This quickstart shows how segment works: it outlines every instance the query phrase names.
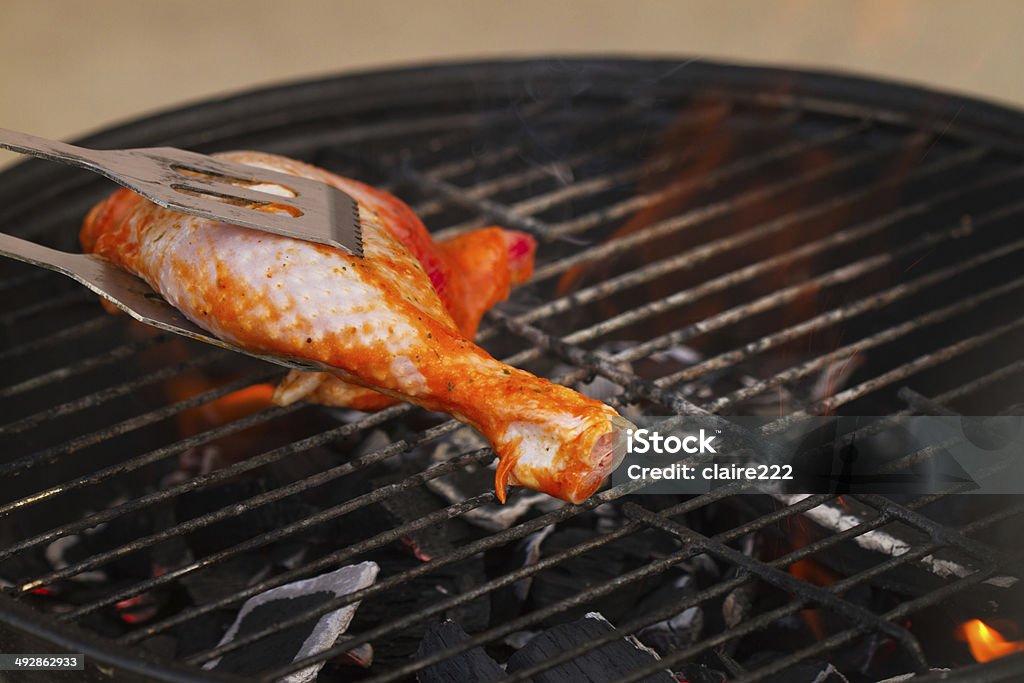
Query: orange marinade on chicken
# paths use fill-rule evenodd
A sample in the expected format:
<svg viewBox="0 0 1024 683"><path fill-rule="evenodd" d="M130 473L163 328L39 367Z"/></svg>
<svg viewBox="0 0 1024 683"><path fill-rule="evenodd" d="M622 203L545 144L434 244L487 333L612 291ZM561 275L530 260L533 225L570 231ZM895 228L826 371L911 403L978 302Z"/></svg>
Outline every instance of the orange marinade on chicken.
<svg viewBox="0 0 1024 683"><path fill-rule="evenodd" d="M350 399L380 394L449 414L481 431L500 457L495 482L498 497L504 501L507 484L524 485L576 503L595 492L623 455L621 434L630 425L610 407L557 384L497 361L469 340L485 310L506 296L510 285L529 276L534 243L523 234L491 228L436 245L408 206L388 194L291 159L252 152L221 154L227 160L327 182L347 193L358 203L363 227L364 259L337 249L169 211L129 192L120 190L90 211L80 235L84 250L108 259L144 279L192 321L217 336L250 350L312 359L333 367L333 376L325 382L323 373L307 373L309 387L290 387L300 397L329 384L339 386L338 404L354 405ZM488 259L490 271L478 265Z"/></svg>
<svg viewBox="0 0 1024 683"><path fill-rule="evenodd" d="M405 204L388 194L363 186L366 191L378 197L380 201L396 204L385 227L414 254L427 271L433 285L460 332L468 339L472 339L485 312L508 297L510 286L526 282L532 273L536 243L529 234L493 227L474 231L437 244L433 242L421 221ZM346 407L366 411L375 411L398 403L397 399L324 373L292 371L280 384L274 395L274 402L284 405L303 400L339 407Z"/></svg>

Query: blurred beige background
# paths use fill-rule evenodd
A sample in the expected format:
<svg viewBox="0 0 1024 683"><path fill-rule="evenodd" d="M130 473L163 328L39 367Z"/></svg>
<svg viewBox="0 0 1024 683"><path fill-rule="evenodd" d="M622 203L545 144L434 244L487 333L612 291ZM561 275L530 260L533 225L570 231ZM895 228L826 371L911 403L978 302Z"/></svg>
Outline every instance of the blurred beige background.
<svg viewBox="0 0 1024 683"><path fill-rule="evenodd" d="M265 2L261 0L153 1L0 0L1 126L59 138L71 137L154 110L268 83L367 68L442 60L553 54L618 54L695 56L731 61L838 69L920 83L1024 107L1024 36L1024 0L816 0L707 0L594 2L430 0L423 2L395 0ZM0 156L1 165L14 156Z"/></svg>

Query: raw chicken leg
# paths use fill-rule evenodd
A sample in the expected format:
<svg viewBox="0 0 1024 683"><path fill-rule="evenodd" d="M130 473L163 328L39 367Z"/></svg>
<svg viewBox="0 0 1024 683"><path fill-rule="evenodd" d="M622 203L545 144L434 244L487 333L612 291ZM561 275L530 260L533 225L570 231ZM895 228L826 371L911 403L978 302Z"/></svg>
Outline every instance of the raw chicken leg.
<svg viewBox="0 0 1024 683"><path fill-rule="evenodd" d="M362 220L365 258L353 257L337 249L167 211L127 191L119 191L90 211L80 235L84 249L107 258L144 279L190 319L216 335L246 348L313 359L334 367L340 379L433 410L446 412L478 429L489 440L500 459L495 484L499 499L505 500L506 484L521 484L573 502L581 502L595 491L624 454L622 434L630 425L609 406L497 361L466 338L461 327L475 327L481 315L452 304L461 325L444 304L460 295L437 278L451 269L431 256L430 235L416 233L405 205L374 189L289 159L254 153L234 153L223 158L332 183L358 200Z"/></svg>

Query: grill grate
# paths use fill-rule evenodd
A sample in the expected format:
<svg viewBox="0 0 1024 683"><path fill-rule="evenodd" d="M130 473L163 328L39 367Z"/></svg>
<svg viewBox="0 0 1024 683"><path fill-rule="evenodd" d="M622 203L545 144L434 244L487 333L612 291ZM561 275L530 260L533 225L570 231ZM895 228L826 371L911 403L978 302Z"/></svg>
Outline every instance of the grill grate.
<svg viewBox="0 0 1024 683"><path fill-rule="evenodd" d="M623 388L611 404L640 403L662 414L740 413L786 392L789 414L994 413L1020 403L1021 341L1019 250L1021 125L1017 116L978 105L841 79L695 65L581 63L456 67L351 78L261 92L143 121L93 140L99 146L173 144L207 150L246 147L286 153L391 189L410 201L435 233L450 235L491 223L532 232L541 243L535 278L487 318L477 340L504 360L571 385L600 377ZM427 529L446 529L496 500L490 491L461 500L363 537L345 522L470 465L491 463L490 449L471 449L425 470L362 489L349 481L371 479L415 449L431 448L460 427L404 405L339 423L332 411L302 405L274 408L185 435L176 424L188 411L281 374L277 369L165 335L148 335L129 321L104 315L92 299L59 277L0 263L0 361L4 369L1 474L10 483L0 499L0 577L14 584L0 603L37 604L35 593L230 523L309 499L311 509L145 578L104 584L74 606L40 618L50 637L75 638L123 601L158 591L170 592L256 550L328 530L339 537L291 568L102 636L89 655L143 671L122 653L217 614L233 613L246 599L278 586L374 556ZM532 514L506 529L469 536L427 561L385 572L370 586L214 648L215 641L146 672L171 680L205 680L200 665L351 603L362 602L347 641L260 677L267 681L336 657L364 643L382 644L422 633L428 621L490 599L501 590L642 533L676 549L570 595L478 629L468 640L416 660L387 658L370 669L368 681L408 680L432 664L546 623L608 595L632 591L698 555L708 555L735 574L534 666L516 672L507 680L524 681L644 627L754 584L775 588L782 603L709 634L626 677L629 682L693 661L714 662L736 683L768 680L796 664L824 657L868 634L892 640L909 672L951 663L922 644L905 620L974 590L1020 563L999 541L1019 525L1024 506L1013 500L955 527L932 516L955 491L898 501L878 496L850 496L864 511L859 523L762 560L736 549L741 539L782 529L818 507L838 504L834 493L778 502L740 495L742 484L685 500L627 496L636 486L609 488L585 503ZM70 249L81 215L109 188L97 180L33 162L7 173L0 220L9 231ZM493 574L455 594L435 596L376 624L357 616L423 579L509 547L548 527L570 528L608 503L619 511L622 525L526 566ZM274 487L121 540L57 567L33 563L53 542L135 516L156 516L191 496L274 470ZM898 523L919 533L921 541L823 587L798 578L786 569ZM766 663L744 666L729 657L739 642L813 606L841 619L836 632ZM872 611L846 596L899 570L924 566L938 552L954 553L962 571L886 609ZM246 441L245 457L212 471L157 485L183 455L263 427L290 435L269 448ZM703 353L700 361L648 375L636 369L659 352L686 344ZM842 388L801 397L800 383L835 376L850 358L860 359ZM168 397L167 382L197 372L212 383L188 397ZM738 522L703 533L690 521L718 509L732 510ZM352 454L375 430L391 430L387 446ZM1024 665L1018 655L990 666L1019 675ZM299 461L286 477L274 469Z"/></svg>

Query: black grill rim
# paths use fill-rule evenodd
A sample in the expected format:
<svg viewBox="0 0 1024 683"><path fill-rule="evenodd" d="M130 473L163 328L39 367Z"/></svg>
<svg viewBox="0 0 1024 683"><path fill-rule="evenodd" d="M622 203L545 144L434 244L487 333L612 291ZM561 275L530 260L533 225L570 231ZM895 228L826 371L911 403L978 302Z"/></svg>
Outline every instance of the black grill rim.
<svg viewBox="0 0 1024 683"><path fill-rule="evenodd" d="M258 88L221 98L204 100L117 125L77 139L78 144L103 148L173 144L208 151L230 146L232 136L267 130L297 107L317 108L317 104L330 100L332 113L337 114L340 99L351 112L386 101L409 101L409 94L422 90L428 101L438 88L472 84L481 96L521 95L523 83L586 83L586 94L627 99L633 87L649 96L660 88L674 92L691 85L705 90L710 86L732 93L753 93L753 100L769 102L776 98L813 111L833 111L908 126L987 145L1003 151L1024 153L1024 111L972 98L906 84L834 72L737 65L688 59L600 58L555 57L469 62L369 71ZM152 680L174 682L229 681L238 679L195 669L98 636L78 626L39 618L40 614L0 592L0 622L66 650L85 654L88 660ZM17 200L67 174L66 169L32 159L0 172L0 206L17 206ZM1009 680L1024 673L1023 653L945 674L930 674L920 680ZM10 211L0 212L2 224Z"/></svg>
<svg viewBox="0 0 1024 683"><path fill-rule="evenodd" d="M808 100L823 100L869 108L874 119L908 119L918 128L930 128L952 137L960 136L979 142L996 143L1005 151L1024 151L1024 118L1020 109L910 84L831 71L736 65L693 59L596 58L554 56L517 60L494 60L364 71L337 76L279 84L187 104L97 131L72 141L78 144L103 148L167 144L170 140L202 150L208 148L221 128L252 119L257 111L261 121L269 121L299 106L347 97L346 105L356 112L362 103L397 92L411 92L426 79L432 88L470 82L483 94L486 87L495 95L521 89L524 81L586 79L590 94L602 94L622 98L639 85L650 95L652 82L675 88L688 84L762 93L767 84L799 104L809 105ZM9 200L45 183L64 168L32 158L1 172L0 199Z"/></svg>

